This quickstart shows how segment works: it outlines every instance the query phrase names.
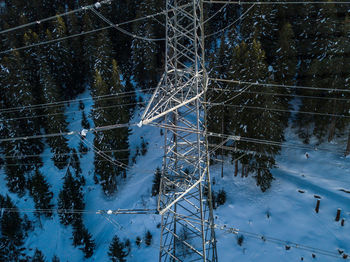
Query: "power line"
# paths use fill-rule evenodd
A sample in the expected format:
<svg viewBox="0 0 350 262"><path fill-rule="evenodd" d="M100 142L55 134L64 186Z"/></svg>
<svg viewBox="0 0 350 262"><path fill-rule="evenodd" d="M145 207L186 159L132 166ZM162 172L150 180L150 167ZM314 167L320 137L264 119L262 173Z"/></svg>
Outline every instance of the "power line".
<svg viewBox="0 0 350 262"><path fill-rule="evenodd" d="M295 149L299 149L311 151L317 151L328 152L333 153L344 154L344 151L337 151L324 148L313 147L307 146L302 146L294 144L289 144L281 142L261 139L253 138L249 137L245 137L237 135L232 135L220 133L210 132L209 132L204 133L208 136L210 136L222 138L228 138L228 140L236 141L240 142L241 141L249 143L261 144L281 147L286 148ZM167 129L186 132L197 134L205 134L203 133L205 132L194 129L180 126L176 126L160 124L149 124L149 125L157 127L161 127Z"/></svg>
<svg viewBox="0 0 350 262"><path fill-rule="evenodd" d="M14 31L20 29L35 25L37 25L48 21L57 19L58 17L62 17L79 12L91 8L95 7L100 6L103 4L107 4L111 3L112 0L102 0L104 1L96 2L95 4L84 6L74 10L68 11L64 13L42 19L18 26L0 31L0 34L2 34Z"/></svg>
<svg viewBox="0 0 350 262"><path fill-rule="evenodd" d="M203 3L212 4L226 4L249 5L253 4L262 5L281 4L350 4L350 2L348 1L304 1L306 2L298 1L266 1L262 2L258 1L243 1L245 0L239 1L229 1L207 0L208 1L203 1Z"/></svg>
<svg viewBox="0 0 350 262"><path fill-rule="evenodd" d="M13 48L3 51L0 52L0 55L9 53L14 51L18 51L43 45L57 42L61 41L80 36L84 35L98 32L107 29L114 27L116 27L120 28L121 25L123 25L143 20L147 19L170 12L172 12L176 10L185 6L189 5L191 4L188 4L183 6L171 9L154 14L139 18L116 24L84 32L79 33L72 35L59 38L45 41L17 48ZM134 34L133 37L135 37Z"/></svg>
<svg viewBox="0 0 350 262"><path fill-rule="evenodd" d="M326 88L314 87L306 86L288 85L278 84L266 83L252 82L246 81L232 80L224 79L212 78L208 78L211 80L215 81L232 83L239 84L249 84L258 86L275 87L279 87L295 89L300 89L319 90L324 91L339 92L343 92L350 93L350 89L344 89Z"/></svg>
<svg viewBox="0 0 350 262"><path fill-rule="evenodd" d="M324 97L316 96L308 96L304 95L288 94L267 92L248 91L245 91L245 93L250 94L258 94L267 95L278 96L293 97L297 98L314 99L326 100L339 101L349 101L349 99L345 98ZM240 90L237 90L228 88L224 88L208 87L208 88L213 90L216 91L221 91L236 92L240 92Z"/></svg>
<svg viewBox="0 0 350 262"><path fill-rule="evenodd" d="M11 118L0 119L0 122L12 121L16 120L31 119L43 117L53 116L56 115L60 115L73 114L78 113L83 111L78 110L76 111L72 111L55 113L38 115L27 116L23 117ZM110 109L123 106L140 105L141 105L149 101L147 100L143 102L128 103L124 104L119 104L111 106L107 106L103 107L92 108L91 111L97 111L103 109Z"/></svg>
<svg viewBox="0 0 350 262"><path fill-rule="evenodd" d="M224 31L229 28L242 19L244 19L245 15L255 6L253 4L252 6L248 8L245 12L241 14L239 18L238 18L230 24L222 29L218 31L211 34L205 35L205 38L207 38L214 35L218 34Z"/></svg>
<svg viewBox="0 0 350 262"><path fill-rule="evenodd" d="M217 106L232 107L246 109L254 109L258 110L271 111L287 113L295 113L302 114L317 115L322 116L335 117L350 118L350 116L346 115L333 114L314 112L307 111L291 110L279 109L275 108L261 107L253 106L239 105L220 103L214 103L206 102L205 104L211 105L213 106Z"/></svg>
<svg viewBox="0 0 350 262"><path fill-rule="evenodd" d="M125 34L134 38L141 39L139 40L152 41L164 41L167 39L163 38L150 38L139 36L135 34L131 33L126 30L115 25L108 19L95 9L93 8L88 9L90 10L101 19L112 27Z"/></svg>
<svg viewBox="0 0 350 262"><path fill-rule="evenodd" d="M80 131L70 131L68 132L54 133L41 135L25 136L10 138L8 138L0 139L0 143L4 142L8 142L21 140L36 139L47 138L52 137L63 136L67 136L76 135L80 134ZM135 126L138 124L136 123L125 123L123 124L117 124L92 128L88 129L87 132L98 132L116 129L119 128L123 128L128 127Z"/></svg>
<svg viewBox="0 0 350 262"><path fill-rule="evenodd" d="M96 215L104 214L113 215L124 214L155 214L157 210L153 209L128 209L106 210L93 210L71 209L30 209L14 208L0 207L0 212L19 213L47 213L68 214L98 214Z"/></svg>
<svg viewBox="0 0 350 262"><path fill-rule="evenodd" d="M86 98L68 100L53 102L23 106L8 108L0 108L0 113L14 112L23 110L28 109L32 109L43 108L59 106L65 106L65 104L72 104L79 103L83 101L94 100L102 101L104 100L117 98L122 97L128 97L122 95L131 94L129 95L139 92L136 90L134 91L129 91L112 94L103 95L99 96L93 96ZM157 89L155 88L149 88L142 91L151 91Z"/></svg>
<svg viewBox="0 0 350 262"><path fill-rule="evenodd" d="M238 229L233 227L227 228L226 225L222 226L215 224L215 227L228 233L231 233L236 235L241 234L248 237L260 240L265 242L269 242L295 248L298 249L304 250L312 253L319 254L323 255L340 259L349 259L349 257L346 257L339 254L339 253L323 249L313 247L293 242L276 238L275 237L271 237L264 235Z"/></svg>

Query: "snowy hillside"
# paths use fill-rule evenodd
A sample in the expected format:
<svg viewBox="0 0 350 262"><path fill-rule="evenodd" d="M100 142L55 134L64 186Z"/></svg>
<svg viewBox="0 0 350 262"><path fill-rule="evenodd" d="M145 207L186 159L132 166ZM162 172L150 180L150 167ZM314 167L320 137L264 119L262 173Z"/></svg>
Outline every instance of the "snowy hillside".
<svg viewBox="0 0 350 262"><path fill-rule="evenodd" d="M334 261L342 258L339 252L350 253L350 247L350 159L321 150L308 152L309 158L305 157L306 152L299 149L284 148L281 155L277 159L278 168L273 169L274 180L270 189L264 193L257 187L252 176L248 178L234 177L233 167L227 158L224 167L224 177L221 178L221 163L211 166L211 173L214 182L213 187L215 193L224 188L227 194L226 204L217 207L214 212L215 222L218 226L216 230L219 261L270 261L317 261ZM156 209L156 197L150 197L154 170L161 166L163 153L163 140L158 128L144 126L140 128L134 126L130 137L131 159L144 138L148 145L147 154L136 156L136 162L128 172L126 179L120 179L118 191L114 196L107 199L100 186L95 184L93 178L94 167L93 162L94 153L92 149L80 159L83 172L86 182L84 189L86 208L83 219L96 244L96 251L91 258L85 259L82 251L72 246L72 226L63 226L59 221L58 215L54 214L53 218L36 218L32 212L26 213L33 224L34 230L29 232L24 244L29 254L37 248L42 251L48 262L55 254L63 261L108 261L108 249L113 237L117 234L121 240L129 239L131 243L131 251L126 261L157 261L159 252L160 216L155 214L141 215L107 215L97 214L98 210L111 210L135 208L148 209ZM41 170L52 187L54 198L53 202L57 208L58 193L62 186L65 169L59 171L50 159L50 151L47 147L43 154L44 164ZM21 198L8 192L5 185L3 170L0 172L0 194L4 195L9 194L19 209L34 209L33 200L27 195ZM66 110L70 131L81 131L81 115L77 104L71 104ZM145 245L144 238L148 229L154 237L150 246ZM341 218L346 220L344 226L335 221L336 211L341 208ZM295 248L294 243L331 252L324 255L324 251ZM78 148L79 138L74 136L69 138L70 147ZM299 141L292 130L288 130L287 141ZM92 100L85 100L85 113L88 115L92 105ZM315 212L316 196L321 198L319 214ZM135 110L133 122L138 121L142 107ZM242 230L237 235L227 231L231 227ZM88 98L90 93L86 91L77 98ZM88 134L87 141L92 143L94 134ZM140 246L135 243L137 236L142 239ZM336 144L328 146L330 150ZM290 241L289 244L282 241Z"/></svg>

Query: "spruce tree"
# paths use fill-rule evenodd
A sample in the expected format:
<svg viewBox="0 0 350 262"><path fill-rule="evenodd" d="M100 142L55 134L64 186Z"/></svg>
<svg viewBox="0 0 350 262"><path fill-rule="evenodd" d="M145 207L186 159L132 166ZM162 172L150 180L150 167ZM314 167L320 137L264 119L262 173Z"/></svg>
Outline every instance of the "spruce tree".
<svg viewBox="0 0 350 262"><path fill-rule="evenodd" d="M116 151L114 152L107 152L102 156L96 152L94 161L95 165L95 171L106 195L111 195L117 190L117 176L126 174L125 166L128 166L128 161L129 153L126 149L128 148L128 137L130 132L128 127L123 127L116 130L109 130L97 133L94 139L94 143L95 147L102 151ZM95 79L91 89L92 96L98 96L110 94L114 94L123 92L124 88L120 81L119 73L116 61L108 59L108 57L101 57L103 61L99 61L96 64L97 69L95 75ZM93 118L95 126L104 126L118 123L123 124L128 123L130 118L130 111L127 105L123 106L124 102L124 99L117 96L114 100L102 100L96 99L94 102ZM106 161L106 154L110 159L114 159L123 164L116 165L111 161ZM112 66L106 62L107 61L112 61Z"/></svg>
<svg viewBox="0 0 350 262"><path fill-rule="evenodd" d="M74 178L71 173L69 169L68 169L64 179L63 187L59 194L58 207L59 210L67 210L71 211L78 210L84 210L85 204L83 200L83 194L80 181ZM63 225L67 225L71 224L76 221L81 219L82 216L81 213L67 213L61 212L63 213L59 213L60 221Z"/></svg>
<svg viewBox="0 0 350 262"><path fill-rule="evenodd" d="M60 90L56 82L52 77L52 74L47 63L43 60L41 64L40 75L40 82L42 87L43 93L43 100L46 103L54 103L60 101L62 97ZM64 107L60 106L50 106L45 109L46 117L45 129L47 134L56 133L62 133L67 131L68 124L66 121L64 113ZM69 148L67 143L67 139L63 136L57 136L53 137L49 137L47 140L53 154L52 159L54 163L57 168L62 169L68 164L69 154Z"/></svg>
<svg viewBox="0 0 350 262"><path fill-rule="evenodd" d="M33 198L35 205L36 210L45 209L46 211L44 212L47 217L50 217L52 214L51 209L53 208L53 204L51 204L51 201L53 197L53 193L50 191L50 187L46 180L42 174L38 169L36 169L34 174L29 181L29 190L30 194ZM39 217L41 213L37 213Z"/></svg>
<svg viewBox="0 0 350 262"><path fill-rule="evenodd" d="M23 137L41 135L39 120L36 116L38 112L28 106L35 104L32 94L32 86L28 80L28 76L22 58L18 52L13 52L8 56L3 58L2 63L2 73L0 79L3 91L3 104L7 107L16 107L23 106L22 109L9 112L3 115L4 120L2 124L3 125L1 133L6 137ZM19 140L6 142L2 145L5 155L17 157L15 158L7 158L5 169L7 184L11 192L23 194L26 183L26 173L32 170L36 167L42 165L41 157L26 157L26 155L40 155L43 150L43 145L41 139Z"/></svg>
<svg viewBox="0 0 350 262"><path fill-rule="evenodd" d="M112 240L111 245L110 243L108 254L112 262L124 262L126 261L125 256L126 258L127 254L125 251L125 247L123 241L122 243L116 234Z"/></svg>
<svg viewBox="0 0 350 262"><path fill-rule="evenodd" d="M20 248L23 243L23 235L22 220L19 213L17 207L13 203L9 196L3 197L5 196L0 195L0 208L13 209L14 212L4 210L0 218L0 241L2 245L0 252L0 259L3 261L19 261L22 254Z"/></svg>
<svg viewBox="0 0 350 262"><path fill-rule="evenodd" d="M157 196L159 193L160 188L161 176L162 173L160 169L158 167L155 172L152 186L152 196Z"/></svg>
<svg viewBox="0 0 350 262"><path fill-rule="evenodd" d="M240 86L230 85L230 89L247 89L247 92L243 93L235 100L231 100L227 106L229 108L232 121L228 122L229 129L231 134L245 138L252 138L276 141L280 142L284 140L284 130L288 121L280 121L289 117L280 112L276 112L268 110L259 110L256 108L277 108L284 109L288 108L288 104L281 104L277 97L261 93L255 94L254 91L263 91L263 87L242 85ZM264 52L259 41L253 39L251 44L242 43L235 47L228 75L229 79L235 79L243 81L264 83L271 81L271 73L268 69ZM241 151L245 152L245 156L241 158L242 168L246 176L248 172L253 172L257 174L256 179L258 184L263 192L269 187L272 180L272 176L269 170L275 165L275 161L274 156L279 153L280 147L278 146L247 142L243 139L234 142L236 147ZM233 152L233 157L236 158L238 153ZM240 101L244 101L244 106L240 106Z"/></svg>
<svg viewBox="0 0 350 262"><path fill-rule="evenodd" d="M140 39L135 38L132 42L132 58L133 64L134 80L143 88L148 88L155 87L157 83L158 79L158 67L160 66L159 62L161 53L160 46L154 41L147 41ZM148 38L157 38L157 29L160 28L152 19L146 21L142 21L135 23L133 31L135 35L142 36ZM157 1L151 0L145 0L140 3L136 14L136 18L138 18L158 12L160 5L158 5Z"/></svg>

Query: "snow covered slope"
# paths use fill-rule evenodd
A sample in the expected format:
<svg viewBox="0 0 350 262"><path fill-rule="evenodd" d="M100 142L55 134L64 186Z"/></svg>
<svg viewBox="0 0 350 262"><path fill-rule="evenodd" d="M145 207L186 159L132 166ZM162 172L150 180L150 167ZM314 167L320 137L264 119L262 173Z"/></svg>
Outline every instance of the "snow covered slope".
<svg viewBox="0 0 350 262"><path fill-rule="evenodd" d="M252 176L248 178L234 177L232 166L227 159L224 169L224 178L220 178L221 172L221 164L211 166L211 174L215 181L213 188L216 193L222 188L227 192L227 202L215 210L215 222L218 226L216 232L219 261L257 261L261 262L282 261L320 261L333 261L342 260L338 249L350 254L350 168L350 159L324 151L309 151L310 158L305 157L306 152L299 149L284 148L277 160L278 167L272 171L275 178L270 189L263 194L257 186ZM43 218L39 221L31 212L26 215L34 222L35 228L24 241L30 255L37 248L41 250L49 262L55 254L63 261L108 261L108 248L113 237L116 233L121 240L131 239L131 252L126 260L136 262L157 261L159 250L160 218L157 214L147 215L111 215L106 217L95 213L99 210L114 210L126 208L156 208L156 197L150 197L154 170L161 166L163 153L163 139L158 128L144 126L140 128L135 126L130 137L131 159L134 155L143 138L149 144L147 153L136 157L136 162L128 173L126 179L120 179L118 191L113 197L106 199L99 185L95 185L93 179L93 162L94 152L91 150L79 160L86 180L84 190L87 213L83 215L84 222L96 243L95 254L89 259L84 259L82 251L72 246L72 228L61 225L57 213L51 219ZM59 191L62 186L65 170L59 171L50 159L50 151L48 147L43 154L44 166L41 170L46 177L54 194L54 203L56 206ZM9 194L19 209L34 209L34 203L28 194L21 198L8 192L5 185L3 170L0 170L0 194ZM73 114L67 114L70 130L81 130L81 112ZM134 241L138 236L143 239L147 229L153 234L152 246L147 246L142 242L139 248ZM292 243L283 243L287 241L330 251L329 256L320 254L319 249L313 252L294 247ZM338 208L342 208L341 217L345 219L344 227L334 220ZM74 136L69 138L69 146L77 148L80 140ZM316 195L321 198L320 213L315 213ZM287 141L298 141L292 130L288 130ZM84 110L88 115L93 100L86 100ZM67 112L78 111L78 103L67 107ZM142 109L138 108L132 121L137 123ZM241 230L238 235L228 232L229 226ZM88 142L93 142L93 134L88 134L87 138ZM88 91L77 98L89 98ZM337 144L327 145L327 149L335 148ZM238 245L238 239L243 234L242 244ZM312 258L312 252L317 256Z"/></svg>

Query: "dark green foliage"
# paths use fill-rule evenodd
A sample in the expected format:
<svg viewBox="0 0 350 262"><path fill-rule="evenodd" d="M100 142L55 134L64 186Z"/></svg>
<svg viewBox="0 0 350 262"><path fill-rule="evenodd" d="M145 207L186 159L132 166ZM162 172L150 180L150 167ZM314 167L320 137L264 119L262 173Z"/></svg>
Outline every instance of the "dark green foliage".
<svg viewBox="0 0 350 262"><path fill-rule="evenodd" d="M92 236L85 227L84 229L83 227L83 246L84 247L80 248L84 253L85 254L85 258L89 258L93 255L96 245L93 239L92 240Z"/></svg>
<svg viewBox="0 0 350 262"><path fill-rule="evenodd" d="M216 200L218 206L221 205L223 205L226 201L226 192L222 189L221 189L218 194Z"/></svg>
<svg viewBox="0 0 350 262"><path fill-rule="evenodd" d="M20 247L23 243L23 235L22 220L19 212L11 212L4 210L0 218L0 241L1 245L0 254L0 261L19 261L21 254L22 256ZM13 204L9 196L3 197L5 196L0 195L0 208L12 208L18 211L17 207Z"/></svg>
<svg viewBox="0 0 350 262"><path fill-rule="evenodd" d="M106 152L102 154L95 154L95 172L105 194L109 196L115 193L117 189L117 177L121 175L125 177L126 171L124 167L128 165L129 151L125 150L129 147L128 138L130 132L128 126L114 130L109 130L96 133L94 140L94 145L98 150L105 151L110 151L114 150L114 152ZM125 87L121 84L120 80L118 67L116 61L98 54L100 60L96 65L95 79L91 89L92 96L98 96L123 92ZM115 104L125 104L124 98L117 97L112 100L103 100L95 99L94 104L93 119L96 126L104 126L118 123L123 124L128 123L130 118L130 113L129 106L123 106L115 107ZM116 160L118 164L113 163L113 160ZM112 160L106 162L106 158ZM119 150L117 153L115 150Z"/></svg>
<svg viewBox="0 0 350 262"><path fill-rule="evenodd" d="M152 244L152 239L153 237L151 233L149 232L151 231L147 231L145 235L144 240L146 245L149 246Z"/></svg>
<svg viewBox="0 0 350 262"><path fill-rule="evenodd" d="M89 129L90 127L89 121L87 119L84 110L82 113L82 120L81 124L84 129Z"/></svg>
<svg viewBox="0 0 350 262"><path fill-rule="evenodd" d="M56 82L52 76L52 72L49 67L47 63L43 60L41 63L41 68L39 72L40 78L40 82L43 92L43 96L42 100L46 103L51 103L59 101L62 99L62 92ZM59 133L66 132L68 123L66 122L64 114L64 108L55 106L57 107L48 107L44 111L47 115L45 129L47 134L55 133ZM51 148L51 152L54 154L52 158L55 164L59 169L63 169L68 163L69 156L68 154L70 150L69 149L66 138L62 136L56 136L54 137L48 137L48 143Z"/></svg>
<svg viewBox="0 0 350 262"><path fill-rule="evenodd" d="M142 243L142 239L138 236L137 235L136 240L135 242L138 247L140 247L141 243Z"/></svg>
<svg viewBox="0 0 350 262"><path fill-rule="evenodd" d="M74 247L79 246L83 246L79 248L84 252L86 258L88 258L92 256L94 252L95 247L95 243L91 235L88 231L83 224L83 221L80 219L76 219L73 223L73 245Z"/></svg>
<svg viewBox="0 0 350 262"><path fill-rule="evenodd" d="M132 56L134 79L142 88L150 88L156 86L159 77L159 73L163 71L163 68L160 68L162 56L161 47L159 43L152 41L143 41L145 40L135 38L132 42ZM163 28L158 25L155 20L151 20L136 22L133 29L135 34L141 36L148 38L158 38L164 35ZM159 12L162 5L162 1L156 0L146 0L139 3L137 8L136 18L144 17L144 16Z"/></svg>
<svg viewBox="0 0 350 262"><path fill-rule="evenodd" d="M237 244L240 246L242 246L244 240L244 236L243 235L239 235L237 238Z"/></svg>
<svg viewBox="0 0 350 262"><path fill-rule="evenodd" d="M31 261L34 262L44 262L46 261L44 256L42 252L36 248L35 251L34 255Z"/></svg>
<svg viewBox="0 0 350 262"><path fill-rule="evenodd" d="M125 256L126 258L127 254L125 251L125 246L123 242L122 243L116 234L112 240L111 245L110 243L108 254L110 258L111 261L116 262L124 262L126 261Z"/></svg>
<svg viewBox="0 0 350 262"><path fill-rule="evenodd" d="M81 186L81 182L73 177L69 169L68 169L64 179L63 187L59 194L58 209L67 210L84 210L85 204L83 199L83 195ZM68 225L81 219L81 214L77 213L59 213L60 221L63 225Z"/></svg>
<svg viewBox="0 0 350 262"><path fill-rule="evenodd" d="M46 180L42 174L37 168L35 172L35 173L28 182L30 195L32 196L35 204L35 208L38 210L42 209L49 210L53 208L53 204L51 202L53 195L54 194L50 191L50 187ZM49 218L52 214L52 212L48 211L44 211L45 215ZM42 213L37 213L38 217Z"/></svg>
<svg viewBox="0 0 350 262"><path fill-rule="evenodd" d="M147 152L147 147L148 143L144 141L144 138L142 138L141 147L141 154L144 156Z"/></svg>
<svg viewBox="0 0 350 262"><path fill-rule="evenodd" d="M154 175L152 187L152 196L157 196L159 194L160 186L161 177L162 173L160 169L161 168L157 168L155 173Z"/></svg>
<svg viewBox="0 0 350 262"><path fill-rule="evenodd" d="M1 104L2 108L11 107L28 106L37 103L31 93L34 87L31 85L29 73L25 67L22 56L18 52L14 52L2 58L1 61L0 75L1 95ZM42 164L41 157L26 157L26 155L41 154L43 150L43 145L41 139L36 139L32 141L26 140L11 141L2 143L3 154L9 156L14 156L17 158L6 158L5 163L5 170L7 185L10 191L23 195L26 185L26 174ZM0 133L2 137L23 137L41 134L40 127L39 118L34 118L39 112L30 108L21 110L20 115L18 110L2 113L1 118L10 120L3 121L0 128Z"/></svg>

